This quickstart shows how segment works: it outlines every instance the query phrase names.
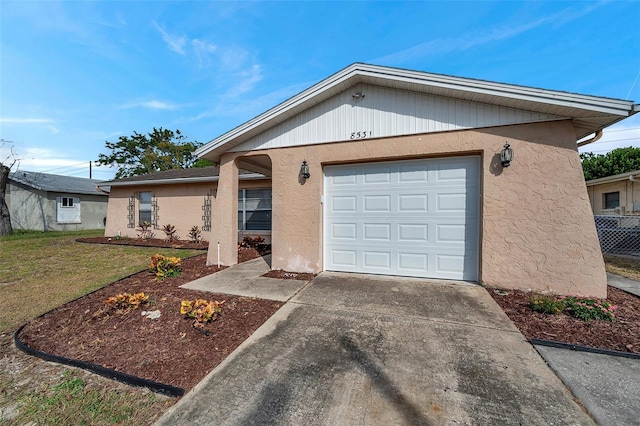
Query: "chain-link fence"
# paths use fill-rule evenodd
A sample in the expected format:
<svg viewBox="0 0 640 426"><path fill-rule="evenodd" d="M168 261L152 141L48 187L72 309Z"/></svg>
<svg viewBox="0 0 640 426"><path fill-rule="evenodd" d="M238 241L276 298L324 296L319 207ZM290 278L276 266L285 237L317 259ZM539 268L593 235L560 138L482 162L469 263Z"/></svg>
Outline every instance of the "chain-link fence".
<svg viewBox="0 0 640 426"><path fill-rule="evenodd" d="M595 221L600 244L603 254L615 254L635 256L640 257L640 216L604 215L594 215Z"/></svg>

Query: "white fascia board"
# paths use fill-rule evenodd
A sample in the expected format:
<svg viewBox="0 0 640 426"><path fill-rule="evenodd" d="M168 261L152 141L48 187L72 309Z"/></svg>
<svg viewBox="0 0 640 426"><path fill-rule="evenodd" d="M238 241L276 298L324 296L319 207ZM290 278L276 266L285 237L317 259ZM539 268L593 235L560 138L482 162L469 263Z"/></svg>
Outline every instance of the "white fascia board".
<svg viewBox="0 0 640 426"><path fill-rule="evenodd" d="M629 179L629 177L636 177L636 176L640 177L640 170L635 170L637 171L633 171L625 173L599 178L586 181L586 186L592 186L600 184L609 183L620 181L624 181Z"/></svg>
<svg viewBox="0 0 640 426"><path fill-rule="evenodd" d="M109 187L107 186L115 187L130 186L153 185L164 185L188 183L217 182L220 178L217 176L213 176L209 177L183 178L148 180L131 181L121 182L112 181L96 185L99 187ZM270 179L267 177L260 174L244 174L239 176L239 180L251 180Z"/></svg>
<svg viewBox="0 0 640 426"><path fill-rule="evenodd" d="M317 95L328 90L338 84L342 83L348 79L354 67L353 65L325 79L311 87L281 103L213 140L197 149L194 153L199 158L208 153L225 144L236 137L251 130L260 125L265 123L278 116L308 101Z"/></svg>
<svg viewBox="0 0 640 426"><path fill-rule="evenodd" d="M633 109L633 102L623 100L599 97L568 92L557 91L514 85L435 74L431 74L405 70L387 70L376 66L366 65L362 74L380 78L380 74L389 79L399 81L449 89L470 92L533 102L563 106L618 115L628 116Z"/></svg>
<svg viewBox="0 0 640 426"><path fill-rule="evenodd" d="M377 78L434 87L438 87L451 90L481 94L498 98L506 98L541 104L558 106L624 118L637 112L632 101L629 101L564 92L479 80L378 66L359 63L355 63L323 80L311 87L209 142L196 150L195 155L200 158L209 153L222 153L229 149L226 145L234 139L260 126L266 125L277 117L305 103L313 104L315 98L339 84L350 82L353 86L364 77Z"/></svg>

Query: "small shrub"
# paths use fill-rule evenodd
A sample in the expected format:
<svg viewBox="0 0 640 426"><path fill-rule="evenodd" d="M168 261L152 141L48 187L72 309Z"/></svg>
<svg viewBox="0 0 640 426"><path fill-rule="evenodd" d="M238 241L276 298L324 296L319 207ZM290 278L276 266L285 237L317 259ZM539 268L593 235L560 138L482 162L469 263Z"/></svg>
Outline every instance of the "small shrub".
<svg viewBox="0 0 640 426"><path fill-rule="evenodd" d="M121 293L114 296L110 297L105 301L105 305L109 308L122 312L127 312L132 309L136 309L142 305L148 302L149 296L145 295L143 292L134 294L130 294L125 292L126 293Z"/></svg>
<svg viewBox="0 0 640 426"><path fill-rule="evenodd" d="M147 240L151 239L155 237L155 233L152 232L151 227L151 223L145 221L139 224L138 234L138 238L140 239Z"/></svg>
<svg viewBox="0 0 640 426"><path fill-rule="evenodd" d="M182 300L180 312L187 317L194 319L194 324L201 327L208 322L213 321L218 317L222 309L221 306L225 302L209 301L202 299L198 299L194 300Z"/></svg>
<svg viewBox="0 0 640 426"><path fill-rule="evenodd" d="M558 314L562 312L565 308L565 303L561 300L557 300L555 297L543 295L536 295L531 297L530 301L530 305L531 309L537 312L548 314Z"/></svg>
<svg viewBox="0 0 640 426"><path fill-rule="evenodd" d="M564 303L566 307L566 311L573 317L586 321L596 320L615 321L615 311L618 307L615 305L611 305L608 301L571 296L564 299Z"/></svg>
<svg viewBox="0 0 640 426"><path fill-rule="evenodd" d="M202 241L201 231L197 225L194 225L190 230L188 235L192 243L198 243Z"/></svg>
<svg viewBox="0 0 640 426"><path fill-rule="evenodd" d="M259 236L253 237L249 236L245 236L240 244L240 247L247 248L253 248L259 250L265 246L264 242L265 240L263 237Z"/></svg>
<svg viewBox="0 0 640 426"><path fill-rule="evenodd" d="M177 231L177 230L174 225L168 224L164 225L162 229L166 236L166 241L170 241L169 242L178 240L180 238L176 235Z"/></svg>
<svg viewBox="0 0 640 426"><path fill-rule="evenodd" d="M156 274L157 279L162 279L167 277L171 277L179 275L181 268L181 259L177 257L167 257L160 254L156 254L151 257L150 271Z"/></svg>

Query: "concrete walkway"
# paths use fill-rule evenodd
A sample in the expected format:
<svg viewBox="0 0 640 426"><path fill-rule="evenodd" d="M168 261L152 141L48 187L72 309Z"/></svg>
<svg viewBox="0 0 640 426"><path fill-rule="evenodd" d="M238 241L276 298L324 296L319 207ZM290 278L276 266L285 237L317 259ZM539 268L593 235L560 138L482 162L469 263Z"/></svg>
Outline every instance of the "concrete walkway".
<svg viewBox="0 0 640 426"><path fill-rule="evenodd" d="M546 347L535 345L536 349L555 372L587 409L600 425L605 426L632 425L640 425L640 364L640 360L607 355L576 351L568 349ZM607 273L608 284L633 294L640 296L640 282L628 279L611 273Z"/></svg>
<svg viewBox="0 0 640 426"><path fill-rule="evenodd" d="M541 346L534 346L552 368L597 421L601 426L640 425L640 403L638 395L640 395L640 360L607 355L598 354Z"/></svg>
<svg viewBox="0 0 640 426"><path fill-rule="evenodd" d="M308 281L278 279L261 277L265 273L271 270L271 254L256 259L238 264L234 266L185 284L181 288L217 293L259 298L284 302L294 296Z"/></svg>
<svg viewBox="0 0 640 426"><path fill-rule="evenodd" d="M482 287L470 284L325 272L307 285L222 363L159 420L157 425L194 424L250 425L255 424L286 425L308 424L319 425L427 425L524 424L531 425L570 424L590 425L595 423Z"/></svg>
<svg viewBox="0 0 640 426"><path fill-rule="evenodd" d="M609 285L623 290L640 297L640 282L633 280L617 275L611 273L607 273L607 280Z"/></svg>

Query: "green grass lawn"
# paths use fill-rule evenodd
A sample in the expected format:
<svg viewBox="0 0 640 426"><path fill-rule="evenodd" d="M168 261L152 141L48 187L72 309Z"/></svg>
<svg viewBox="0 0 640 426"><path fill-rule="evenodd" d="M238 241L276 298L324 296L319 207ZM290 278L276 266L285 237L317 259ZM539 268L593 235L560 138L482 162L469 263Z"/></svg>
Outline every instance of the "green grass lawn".
<svg viewBox="0 0 640 426"><path fill-rule="evenodd" d="M4 345L0 350L0 424L102 425L117 424L137 425L149 423L176 400L160 397L144 389L129 387L79 370L53 364L39 363L36 358L18 354L10 345L8 336L18 327L33 318L67 302L133 273L147 268L154 253L184 258L201 252L193 250L179 250L124 246L113 246L79 243L74 240L79 237L102 236L103 230L71 232L20 232L0 239L0 336ZM4 417L6 412L17 409L18 415L10 420Z"/></svg>
<svg viewBox="0 0 640 426"><path fill-rule="evenodd" d="M618 257L609 255L605 255L604 258L607 272L619 275L634 280L640 281L640 260L630 258Z"/></svg>
<svg viewBox="0 0 640 426"><path fill-rule="evenodd" d="M132 273L145 269L149 264L151 256L157 252L164 255L187 257L200 252L193 250L179 250L124 246L110 246L75 242L76 237L102 236L102 231L52 232L25 233L0 238L0 334L11 331L30 319L69 301L95 290Z"/></svg>

